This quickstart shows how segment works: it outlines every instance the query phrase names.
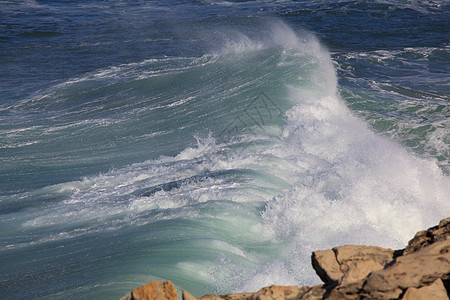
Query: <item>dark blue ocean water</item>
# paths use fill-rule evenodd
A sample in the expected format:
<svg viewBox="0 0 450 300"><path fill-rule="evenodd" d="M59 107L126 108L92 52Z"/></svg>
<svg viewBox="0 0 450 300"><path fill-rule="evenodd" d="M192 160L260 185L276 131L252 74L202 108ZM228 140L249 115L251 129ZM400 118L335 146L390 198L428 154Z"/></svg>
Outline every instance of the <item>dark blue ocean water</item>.
<svg viewBox="0 0 450 300"><path fill-rule="evenodd" d="M188 289L193 295L253 291L270 284L303 285L319 283L310 265L310 251L350 243L402 248L417 230L431 226L450 214L450 74L450 4L446 1L316 1L0 1L0 298L117 299L135 287L152 280L172 280L178 289Z"/></svg>

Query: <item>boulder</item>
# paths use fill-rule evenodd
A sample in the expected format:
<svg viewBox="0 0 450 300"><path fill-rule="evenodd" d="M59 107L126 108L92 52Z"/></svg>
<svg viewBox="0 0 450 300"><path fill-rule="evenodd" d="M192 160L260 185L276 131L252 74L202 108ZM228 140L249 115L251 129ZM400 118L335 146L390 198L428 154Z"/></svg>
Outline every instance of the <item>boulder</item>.
<svg viewBox="0 0 450 300"><path fill-rule="evenodd" d="M121 300L131 300L133 299L132 292L130 292L124 296L119 299Z"/></svg>
<svg viewBox="0 0 450 300"><path fill-rule="evenodd" d="M408 255L404 256L398 257L394 263L384 269L373 272L368 276L363 287L363 291L370 296L374 296L373 292L388 292L400 289L404 290L410 287L419 288L430 284L440 278L446 277L450 272L450 237L448 239L435 243L427 247Z"/></svg>
<svg viewBox="0 0 450 300"><path fill-rule="evenodd" d="M450 235L450 217L447 218L440 221L439 225L432 227L426 230L420 231L415 235L413 239L409 241L402 255L407 255L415 252L436 242L444 240Z"/></svg>
<svg viewBox="0 0 450 300"><path fill-rule="evenodd" d="M450 217L441 221L439 225L417 233L405 249L395 251L372 246L362 246L348 245L326 250L319 250L312 253L311 259L314 270L325 284L311 287L287 286L271 286L263 288L256 292L219 295L209 294L196 298L184 290L182 296L183 300L312 300L327 299L331 300L372 299L402 299L406 300L425 299L449 299L450 287ZM121 298L121 300L147 299L156 300L177 300L177 293L174 286L169 280L165 282L153 282L138 288Z"/></svg>
<svg viewBox="0 0 450 300"><path fill-rule="evenodd" d="M280 300L284 299L286 300L307 299L302 297L309 292L310 298L306 298L313 300L318 299L322 299L322 297L318 298L313 298L315 294L319 294L318 289L314 288L294 286L279 286L273 285L268 287L265 287L256 292L252 293L240 293L234 294L218 295L208 294L201 297L197 298L191 295L187 291L183 291L183 300L199 300L197 299L205 300ZM324 289L322 295L326 292Z"/></svg>
<svg viewBox="0 0 450 300"><path fill-rule="evenodd" d="M407 289L402 299L405 300L420 300L424 299L431 300L449 300L447 292L441 279L438 279L431 284L418 289L412 287Z"/></svg>
<svg viewBox="0 0 450 300"><path fill-rule="evenodd" d="M316 285L310 288L306 287L309 290L300 298L297 299L301 300L315 300L324 299L325 295L327 291L325 287L322 285Z"/></svg>
<svg viewBox="0 0 450 300"><path fill-rule="evenodd" d="M359 282L368 276L371 272L383 269L384 266L376 261L369 260L365 261L356 261L349 264L347 270L339 282L340 285L347 285L353 283Z"/></svg>
<svg viewBox="0 0 450 300"><path fill-rule="evenodd" d="M345 284L355 282L361 280L373 271L382 269L386 265L394 259L394 251L390 249L386 249L373 246L367 246L345 245L347 246L336 247L331 250L320 250L313 252L311 259L313 268L325 284Z"/></svg>
<svg viewBox="0 0 450 300"><path fill-rule="evenodd" d="M333 248L333 250L336 254L336 258L340 266L342 272L345 273L348 269L351 263L358 262L365 262L369 261L377 263L382 266L385 265L393 260L394 252L393 250L374 246L365 246L347 245Z"/></svg>
<svg viewBox="0 0 450 300"><path fill-rule="evenodd" d="M191 295L188 291L184 290L182 292L182 300L196 300L199 299Z"/></svg>
<svg viewBox="0 0 450 300"><path fill-rule="evenodd" d="M334 250L319 250L312 253L311 259L312 265L316 273L325 284L331 284L336 283L342 278L343 274L337 261L336 256Z"/></svg>
<svg viewBox="0 0 450 300"><path fill-rule="evenodd" d="M258 291L246 299L253 300L279 300L284 299L289 300L293 300L302 298L304 294L305 294L311 289L307 287L291 286L281 286L271 285L273 286L263 288Z"/></svg>
<svg viewBox="0 0 450 300"><path fill-rule="evenodd" d="M123 297L119 300L178 300L178 295L176 290L172 282L168 281L162 282L154 281L147 284L134 289L134 290Z"/></svg>

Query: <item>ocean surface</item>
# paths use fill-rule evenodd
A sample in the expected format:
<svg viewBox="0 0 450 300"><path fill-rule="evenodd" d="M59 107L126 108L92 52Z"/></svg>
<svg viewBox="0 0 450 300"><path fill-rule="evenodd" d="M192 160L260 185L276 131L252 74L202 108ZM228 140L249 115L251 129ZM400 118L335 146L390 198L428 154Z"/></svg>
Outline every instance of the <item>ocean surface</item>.
<svg viewBox="0 0 450 300"><path fill-rule="evenodd" d="M180 292L184 288L194 295L254 291L266 285L309 285L321 283L310 265L311 251L346 244L366 244L402 249L417 231L434 225L450 214L450 2L410 0L363 1L300 0L296 1L222 1L218 0L118 1L8 1L0 0L0 299L118 299L134 288L153 280L171 280Z"/></svg>

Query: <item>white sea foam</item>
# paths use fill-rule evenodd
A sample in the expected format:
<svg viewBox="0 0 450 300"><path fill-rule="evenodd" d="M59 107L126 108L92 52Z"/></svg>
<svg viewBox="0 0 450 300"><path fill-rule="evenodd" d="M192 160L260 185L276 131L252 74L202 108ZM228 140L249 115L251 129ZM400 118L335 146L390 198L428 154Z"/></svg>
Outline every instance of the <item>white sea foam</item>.
<svg viewBox="0 0 450 300"><path fill-rule="evenodd" d="M374 133L361 121L354 116L343 103L336 92L336 77L330 59L326 58L322 49L320 57L322 65L318 70L317 79L312 89L291 86L291 100L296 104L287 114L288 120L283 132L283 144L272 149L273 154L290 162L292 166L286 170L286 176L297 179L290 190L275 197L268 202L262 216L266 223L268 234L273 233L276 241L288 243L282 256L263 267L235 290L255 290L267 284L292 284L292 278L296 278L299 283L317 283L309 264L310 251L346 244L366 244L397 248L403 247L416 231L433 225L450 213L450 179L444 176L435 161L418 157L397 144Z"/></svg>

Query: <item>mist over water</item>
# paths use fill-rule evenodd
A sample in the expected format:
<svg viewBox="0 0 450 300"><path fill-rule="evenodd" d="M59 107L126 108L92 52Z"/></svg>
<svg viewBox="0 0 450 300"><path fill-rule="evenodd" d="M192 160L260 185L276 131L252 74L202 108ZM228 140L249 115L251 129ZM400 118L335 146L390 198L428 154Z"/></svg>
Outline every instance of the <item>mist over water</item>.
<svg viewBox="0 0 450 300"><path fill-rule="evenodd" d="M445 71L448 60L448 45L440 43L440 32L430 47L407 48L411 41L401 49L378 37L372 43L386 44L383 50L348 48L345 42L328 50L324 43L335 44L338 33L327 33L331 23L314 19L306 10L316 11L316 16L347 13L349 18L360 19L357 4L266 2L258 3L213 1L176 6L120 4L130 15L123 16L116 4L75 6L90 19L118 17L101 35L93 30L72 40L83 49L94 47L88 58L79 53L79 64L61 78L30 81L30 92L22 91L19 83L10 83L0 108L0 263L0 297L119 298L133 288L152 280L172 280L178 289L186 289L194 295L250 291L269 285L308 285L320 283L310 264L310 252L345 244L363 244L402 249L415 232L433 225L450 213L450 180L448 176L449 115ZM380 13L422 14L439 21L449 8L428 4L382 2L376 5L366 3L373 22L380 22ZM49 36L36 29L28 41L18 39L17 43L55 45L59 37L71 54L73 42L63 40L65 27L60 28L61 35ZM134 17L127 34L113 55L102 43L115 43L107 31L122 32L115 26ZM152 35L151 47L130 61L126 43L142 43L142 35ZM67 12L71 5L47 4L54 18L65 16L79 24L81 17ZM32 16L31 7L42 8L39 2L24 2L23 12ZM21 10L0 1L10 18ZM103 51L104 62L87 67ZM169 13L171 22L154 22ZM10 52L12 40L1 45ZM368 37L361 37L361 44L369 43ZM12 82L20 72L6 78ZM97 34L105 39L95 41ZM53 70L50 64L43 69Z"/></svg>

